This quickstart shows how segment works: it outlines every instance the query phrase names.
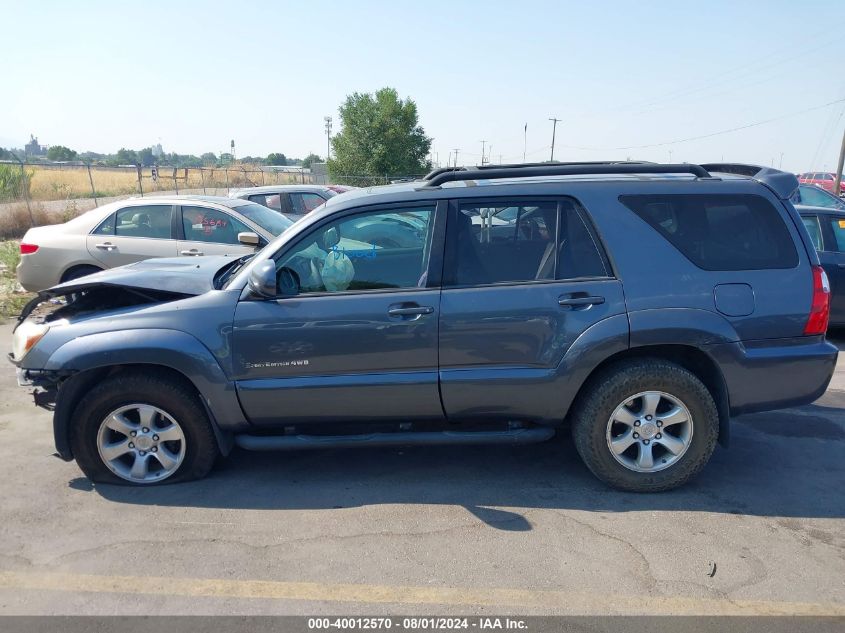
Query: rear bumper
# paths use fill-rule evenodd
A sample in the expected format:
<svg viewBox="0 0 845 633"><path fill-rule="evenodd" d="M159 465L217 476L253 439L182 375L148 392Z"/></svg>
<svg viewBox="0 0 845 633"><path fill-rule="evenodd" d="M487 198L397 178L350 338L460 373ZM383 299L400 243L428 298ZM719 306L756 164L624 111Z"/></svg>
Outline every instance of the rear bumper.
<svg viewBox="0 0 845 633"><path fill-rule="evenodd" d="M740 342L709 346L705 349L721 367L729 393L730 411L733 415L778 409L808 404L819 398L826 390L835 370L839 350L822 337L798 337L798 338Z"/></svg>

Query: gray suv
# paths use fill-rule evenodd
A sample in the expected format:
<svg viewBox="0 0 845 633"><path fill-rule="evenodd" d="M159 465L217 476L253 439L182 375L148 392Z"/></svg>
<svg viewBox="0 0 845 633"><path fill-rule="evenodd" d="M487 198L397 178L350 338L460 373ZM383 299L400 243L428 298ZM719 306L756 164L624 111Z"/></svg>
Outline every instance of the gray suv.
<svg viewBox="0 0 845 633"><path fill-rule="evenodd" d="M218 455L232 449L279 450L372 445L523 443L542 441L567 427L586 466L609 486L632 491L661 491L683 484L705 466L717 443L729 444L730 416L809 403L824 393L836 365L837 349L825 340L830 290L811 240L789 199L799 184L793 175L771 169L739 165L593 163L440 170L421 181L352 192L330 200L253 256L149 260L96 274L46 290L25 309L15 331L12 356L21 384L36 386L35 403L53 409L57 454L77 463L92 481L140 484L180 481L206 476ZM362 223L393 224L399 219L418 228L416 242L388 247L355 238Z"/></svg>

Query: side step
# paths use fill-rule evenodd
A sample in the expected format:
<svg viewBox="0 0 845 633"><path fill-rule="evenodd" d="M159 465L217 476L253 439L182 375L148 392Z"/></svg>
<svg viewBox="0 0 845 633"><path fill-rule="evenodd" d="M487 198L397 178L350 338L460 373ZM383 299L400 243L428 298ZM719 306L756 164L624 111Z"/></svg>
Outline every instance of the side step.
<svg viewBox="0 0 845 633"><path fill-rule="evenodd" d="M267 451L276 450L296 450L355 447L362 446L456 445L489 444L527 444L541 442L549 439L555 435L555 429L550 427L536 427L527 429L515 429L503 431L480 431L460 432L454 431L432 432L399 432L328 436L306 435L271 436L235 435L235 445L247 450Z"/></svg>

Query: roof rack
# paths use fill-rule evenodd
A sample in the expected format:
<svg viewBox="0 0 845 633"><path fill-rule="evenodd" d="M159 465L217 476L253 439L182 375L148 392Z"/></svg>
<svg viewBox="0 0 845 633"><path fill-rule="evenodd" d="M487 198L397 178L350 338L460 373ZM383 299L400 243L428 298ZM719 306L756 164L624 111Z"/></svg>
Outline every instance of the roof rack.
<svg viewBox="0 0 845 633"><path fill-rule="evenodd" d="M793 195L799 184L797 177L791 173L768 167L748 164L732 163L712 163L700 165L709 172L739 175L751 178L765 185L783 200L788 199Z"/></svg>
<svg viewBox="0 0 845 633"><path fill-rule="evenodd" d="M435 188L445 183L461 180L485 180L566 175L637 174L690 174L700 178L707 178L711 177L709 172L701 166L692 164L667 164L620 162L598 162L596 163L554 163L487 167L470 169L462 168L443 170L431 177L427 176L423 183L426 188Z"/></svg>

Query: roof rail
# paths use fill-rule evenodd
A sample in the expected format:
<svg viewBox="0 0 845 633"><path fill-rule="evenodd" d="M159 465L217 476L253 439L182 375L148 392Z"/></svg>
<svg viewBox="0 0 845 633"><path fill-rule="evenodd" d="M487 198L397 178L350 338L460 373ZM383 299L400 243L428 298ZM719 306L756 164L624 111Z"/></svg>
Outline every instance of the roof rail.
<svg viewBox="0 0 845 633"><path fill-rule="evenodd" d="M454 171L464 171L467 169L464 167L456 167L448 167L438 168L431 171L422 178L422 180L426 181L442 173Z"/></svg>
<svg viewBox="0 0 845 633"><path fill-rule="evenodd" d="M547 161L543 162L501 164L491 164L479 165L468 167L464 166L460 167L446 167L434 169L421 179L427 181L442 173L459 171L476 170L509 169L518 169L534 167L585 165L607 165L630 164L656 164L649 161L582 161L572 162Z"/></svg>
<svg viewBox="0 0 845 633"><path fill-rule="evenodd" d="M793 195L799 184L797 177L791 173L768 167L748 164L732 163L712 163L702 165L708 172L732 174L749 177L765 185L775 193L781 199L788 199Z"/></svg>
<svg viewBox="0 0 845 633"><path fill-rule="evenodd" d="M444 183L461 180L484 180L565 175L638 174L690 174L700 178L710 178L708 171L699 165L687 164L656 164L652 163L602 162L600 163L552 163L520 167L499 166L487 168L443 171L426 180L424 186L428 188L438 187Z"/></svg>

